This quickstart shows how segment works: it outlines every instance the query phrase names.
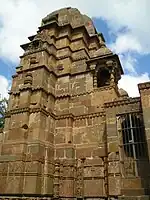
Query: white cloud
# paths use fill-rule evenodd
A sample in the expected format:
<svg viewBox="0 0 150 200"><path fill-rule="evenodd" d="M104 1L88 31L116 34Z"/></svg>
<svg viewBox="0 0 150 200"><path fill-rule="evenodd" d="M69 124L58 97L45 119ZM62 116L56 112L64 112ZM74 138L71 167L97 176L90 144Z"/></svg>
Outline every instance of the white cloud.
<svg viewBox="0 0 150 200"><path fill-rule="evenodd" d="M8 98L8 94L9 86L10 86L9 82L4 76L0 75L0 99L5 97Z"/></svg>
<svg viewBox="0 0 150 200"><path fill-rule="evenodd" d="M149 41L150 29L149 22L150 18L150 14L149 9L150 5L150 1L148 0L139 1L135 0L118 0L114 1L104 0L95 0L94 3L90 0L62 0L53 1L49 0L6 0L1 3L0 10L0 18L2 21L3 26L0 30L0 44L1 42L0 52L1 56L7 57L14 61L18 60L19 56L22 52L19 46L23 43L27 42L27 38L30 34L34 34L40 24L41 18L45 16L49 13L61 7L70 6L79 8L82 12L87 14L92 17L100 17L107 20L108 24L112 31L116 32L126 26L128 31L126 35L118 35L118 39L116 41L115 47L117 51L135 50L145 52L150 52L150 39Z"/></svg>
<svg viewBox="0 0 150 200"><path fill-rule="evenodd" d="M115 51L118 55L119 52L119 54L131 52L143 53L142 51L142 47L137 38L132 36L132 35L128 33L123 33L125 34L118 34L115 43L111 44L111 46L110 46L114 52Z"/></svg>
<svg viewBox="0 0 150 200"><path fill-rule="evenodd" d="M51 12L62 7L71 6L76 7L84 13L89 15L90 17L94 17L103 18L107 23L112 32L116 37L116 41L110 45L113 50L119 54L122 63L124 68L128 70L130 73L134 73L134 76L128 75L123 76L121 84L123 88L126 88L126 84L125 80L130 77L134 83L143 81L148 79L148 74L139 76L136 73L136 65L137 61L133 54L133 53L145 54L150 53L150 42L149 38L150 32L150 28L149 24L150 18L150 11L149 13L150 1L148 0L144 0L140 1L134 0L118 0L114 1L106 0L95 0L94 3L90 0L56 0L58 1L46 0L0 0L1 5L0 8L0 21L2 25L0 28L0 58L8 59L13 62L17 63L19 61L19 57L23 52L19 45L28 42L27 37L31 35L36 33L38 25L40 26L41 19ZM119 33L125 26L125 33ZM131 84L127 90L130 95Z"/></svg>
<svg viewBox="0 0 150 200"><path fill-rule="evenodd" d="M128 92L129 96L134 97L139 96L139 92L138 89L137 84L150 81L150 79L148 73L143 73L145 74L133 76L131 75L126 75L122 76L121 80L119 82L119 88L122 88Z"/></svg>

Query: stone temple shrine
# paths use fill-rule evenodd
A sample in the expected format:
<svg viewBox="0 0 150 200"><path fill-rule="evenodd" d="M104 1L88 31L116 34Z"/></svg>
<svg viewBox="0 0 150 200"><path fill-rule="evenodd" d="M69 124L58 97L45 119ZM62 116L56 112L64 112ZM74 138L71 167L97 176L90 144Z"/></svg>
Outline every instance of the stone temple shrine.
<svg viewBox="0 0 150 200"><path fill-rule="evenodd" d="M0 133L0 199L33 199L60 199L68 200L76 199L80 200L85 199L93 200L112 199L131 199L135 200L140 199L150 199L150 167L149 163L150 149L150 82L138 84L140 97L134 98L130 98L125 90L118 88L118 82L123 74L123 70L118 55L114 54L105 44L105 40L102 33L98 33L91 19L87 16L80 13L78 9L69 7L58 10L48 15L42 19L41 25L38 29L37 34L29 37L29 42L20 46L25 52L20 58L20 63L13 78L9 101L8 109L5 120L5 126L2 133Z"/></svg>

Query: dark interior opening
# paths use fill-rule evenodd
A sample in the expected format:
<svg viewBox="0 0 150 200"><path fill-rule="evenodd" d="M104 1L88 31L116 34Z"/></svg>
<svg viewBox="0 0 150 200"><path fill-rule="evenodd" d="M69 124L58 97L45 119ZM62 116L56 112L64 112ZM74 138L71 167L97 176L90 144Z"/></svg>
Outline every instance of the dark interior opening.
<svg viewBox="0 0 150 200"><path fill-rule="evenodd" d="M108 70L106 69L99 69L98 73L97 74L97 85L98 87L102 87L110 84L110 74Z"/></svg>

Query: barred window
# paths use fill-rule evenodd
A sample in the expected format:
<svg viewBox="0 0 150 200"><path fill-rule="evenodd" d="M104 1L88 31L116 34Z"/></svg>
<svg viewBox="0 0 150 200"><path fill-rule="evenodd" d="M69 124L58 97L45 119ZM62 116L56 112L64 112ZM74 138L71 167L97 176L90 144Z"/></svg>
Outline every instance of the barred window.
<svg viewBox="0 0 150 200"><path fill-rule="evenodd" d="M123 164L123 166L124 172L126 176L139 176L139 167L140 169L140 174L141 172L141 168L145 167L144 166L145 158L147 158L147 149L146 142L144 125L143 121L143 117L141 113L128 113L118 116L117 117L117 126L120 143L120 158Z"/></svg>
<svg viewBox="0 0 150 200"><path fill-rule="evenodd" d="M123 141L124 151L127 157L132 157L136 159L137 159L140 157L146 156L145 155L145 136L144 131L143 122L140 116L141 115L133 114L126 114L125 118L122 121L122 125L121 123L122 129L122 133Z"/></svg>

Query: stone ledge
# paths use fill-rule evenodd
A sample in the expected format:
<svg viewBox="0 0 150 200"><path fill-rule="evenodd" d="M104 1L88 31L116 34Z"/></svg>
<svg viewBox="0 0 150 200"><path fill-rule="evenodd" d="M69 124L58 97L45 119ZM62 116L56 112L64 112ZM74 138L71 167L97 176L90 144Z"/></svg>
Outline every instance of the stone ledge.
<svg viewBox="0 0 150 200"><path fill-rule="evenodd" d="M150 196L148 195L145 195L141 196L120 196L119 195L118 200L149 200L150 198Z"/></svg>
<svg viewBox="0 0 150 200"><path fill-rule="evenodd" d="M136 98L131 98L123 99L111 102L108 102L104 104L105 108L116 107L121 105L125 105L139 103L140 102L140 98L138 97L134 97Z"/></svg>
<svg viewBox="0 0 150 200"><path fill-rule="evenodd" d="M46 195L44 196L43 194L43 197L40 197L40 194L39 196L37 195L38 196L34 195L33 196L31 195L32 196L24 194L21 195L17 194L19 195L15 194L17 195L14 194L13 196L9 195L5 196L6 195L0 195L0 200L6 200L4 199L9 200L51 200L55 198L49 197L48 198L48 194L46 197Z"/></svg>
<svg viewBox="0 0 150 200"><path fill-rule="evenodd" d="M134 188L132 189L121 189L121 194L123 194L125 196L131 197L130 196L132 197L133 195L134 197L141 196L145 196L145 192L149 190L145 188Z"/></svg>
<svg viewBox="0 0 150 200"><path fill-rule="evenodd" d="M20 108L16 108L6 112L6 114L5 118L7 118L11 117L11 115L17 114L24 113L26 112L31 114L32 113L36 113L40 112L46 115L46 116L50 116L57 120L63 119L70 118L74 120L86 118L90 118L99 117L99 116L103 117L105 116L105 112L101 111L101 112L94 113L90 113L81 115L74 115L71 113L61 115L57 115L51 111L49 111L44 108L40 107L32 108L27 107L24 107ZM1 129L0 131L1 133Z"/></svg>
<svg viewBox="0 0 150 200"><path fill-rule="evenodd" d="M146 82L138 84L138 86L139 90L150 89L150 82Z"/></svg>

